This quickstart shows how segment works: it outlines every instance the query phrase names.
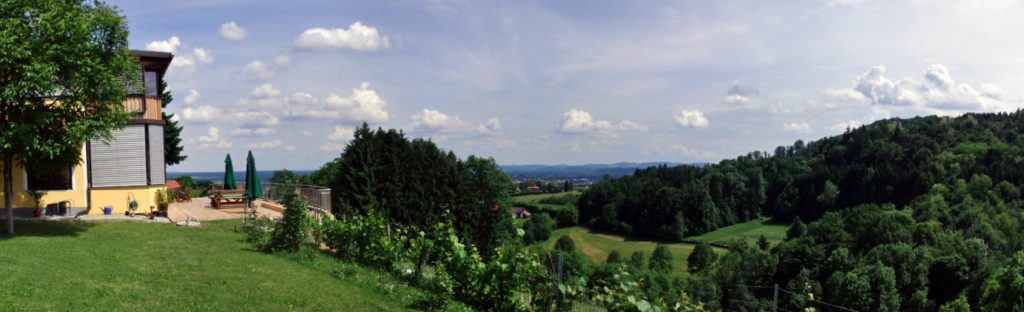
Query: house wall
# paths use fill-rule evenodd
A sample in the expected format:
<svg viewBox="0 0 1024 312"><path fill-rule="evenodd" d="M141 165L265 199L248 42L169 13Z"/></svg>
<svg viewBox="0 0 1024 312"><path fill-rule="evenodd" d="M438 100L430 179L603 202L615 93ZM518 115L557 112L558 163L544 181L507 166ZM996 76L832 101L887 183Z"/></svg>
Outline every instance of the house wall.
<svg viewBox="0 0 1024 312"><path fill-rule="evenodd" d="M166 188L162 185L154 185L152 186L122 187L94 188L91 193L91 203L92 209L87 213L90 215L103 215L102 209L107 206L111 206L113 215L124 214L128 209L128 202L133 196L139 204L136 213L144 214L149 212L151 205L156 211L156 204L155 197L157 190L163 190Z"/></svg>
<svg viewBox="0 0 1024 312"><path fill-rule="evenodd" d="M41 200L42 206L67 200L71 202L71 207L74 208L84 209L87 205L86 201L87 179L84 161L73 168L72 181L72 190L54 191L47 191ZM13 171L13 207L17 209L29 210L27 213L19 213L19 215L31 214L31 210L35 208L35 204L32 198L27 192L27 184L26 173L17 159L15 159ZM2 207L5 200L5 193L0 195L0 207ZM2 191L4 186L3 179L0 177L0 194ZM82 155L84 159L85 152L83 147ZM4 168L0 168L1 173Z"/></svg>

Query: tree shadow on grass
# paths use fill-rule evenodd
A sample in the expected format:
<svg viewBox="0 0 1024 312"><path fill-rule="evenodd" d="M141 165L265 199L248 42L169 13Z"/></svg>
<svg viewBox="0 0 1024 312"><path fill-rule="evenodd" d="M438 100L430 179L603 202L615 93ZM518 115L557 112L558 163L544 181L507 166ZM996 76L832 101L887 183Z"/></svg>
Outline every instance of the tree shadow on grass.
<svg viewBox="0 0 1024 312"><path fill-rule="evenodd" d="M93 226L93 224L76 220L63 220L57 221L53 220L47 221L22 221L16 220L14 223L15 234L13 236L6 233L6 227L0 226L4 229L0 235L0 240L5 240L20 237L47 237L70 236L78 236Z"/></svg>

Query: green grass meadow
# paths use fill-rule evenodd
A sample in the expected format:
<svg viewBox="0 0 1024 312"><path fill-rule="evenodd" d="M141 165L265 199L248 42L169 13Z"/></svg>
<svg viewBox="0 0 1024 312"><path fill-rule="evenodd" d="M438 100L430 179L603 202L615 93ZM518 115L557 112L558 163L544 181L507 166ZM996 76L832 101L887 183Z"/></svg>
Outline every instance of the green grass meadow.
<svg viewBox="0 0 1024 312"><path fill-rule="evenodd" d="M288 255L270 255L253 250L234 229L240 226L239 221L205 222L198 228L182 228L169 225L128 222L106 222L102 223L25 221L16 223L17 236L0 236L0 305L4 311L335 311L392 311L405 310L422 296L418 290L388 282L380 287L378 272L341 262L317 251Z"/></svg>
<svg viewBox="0 0 1024 312"><path fill-rule="evenodd" d="M604 263L611 251L618 251L624 258L628 258L633 252L643 251L648 258L659 243L651 241L631 240L620 236L600 233L592 231L584 227L571 227L555 230L547 241L541 243L544 248L551 249L559 237L566 235L573 239L577 250L579 251L594 263ZM785 238L785 232L788 227L769 223L765 220L756 220L719 229L704 235L688 238L689 240L713 243L724 243L730 240L742 238L753 244L763 234L771 244L776 244ZM670 248L673 256L673 269L676 274L686 275L687 258L693 250L695 243L685 242L681 243L663 244ZM725 249L718 247L713 247L719 254L724 253Z"/></svg>

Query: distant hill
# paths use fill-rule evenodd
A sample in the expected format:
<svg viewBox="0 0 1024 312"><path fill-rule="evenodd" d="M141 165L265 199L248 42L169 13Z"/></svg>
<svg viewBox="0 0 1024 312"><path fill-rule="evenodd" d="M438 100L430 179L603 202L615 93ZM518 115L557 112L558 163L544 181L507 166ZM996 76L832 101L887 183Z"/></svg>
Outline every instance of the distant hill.
<svg viewBox="0 0 1024 312"><path fill-rule="evenodd" d="M224 171L216 171L214 172L167 172L167 179L175 179L181 176L189 176L196 180L223 181ZM258 175L261 181L269 181L274 171L258 171ZM236 171L235 176L237 180L242 180L245 176L245 171ZM312 172L311 170L289 170L297 174L302 175Z"/></svg>
<svg viewBox="0 0 1024 312"><path fill-rule="evenodd" d="M672 167L680 165L682 163L664 162L651 162L639 163L619 162L611 164L560 165L502 165L501 167L504 172L514 179L544 179L553 180L562 179L585 178L593 180L601 179L605 174L615 177L619 177L632 174L637 169L645 168L663 165ZM703 166L702 163L692 165Z"/></svg>

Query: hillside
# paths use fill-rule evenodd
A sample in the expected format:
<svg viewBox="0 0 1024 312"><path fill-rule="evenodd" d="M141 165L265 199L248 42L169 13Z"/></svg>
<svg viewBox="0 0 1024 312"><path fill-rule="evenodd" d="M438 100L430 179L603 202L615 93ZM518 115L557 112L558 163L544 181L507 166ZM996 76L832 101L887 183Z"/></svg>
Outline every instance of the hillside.
<svg viewBox="0 0 1024 312"><path fill-rule="evenodd" d="M786 239L767 252L752 246L737 246L719 260L714 272L708 275L718 286L714 289L695 290L691 294L707 304L739 309L735 302L769 303L771 291L738 285L785 285L790 294L815 294L816 299L856 310L901 310L932 311L942 307L971 307L996 310L1019 309L1024 307L1004 300L1020 297L1024 289L1008 284L1012 276L1020 276L1024 260L1024 201L1022 197L1024 174L1024 112L1011 113L969 114L958 117L927 117L882 120L836 136L779 147L772 153L758 151L703 167L685 166L647 168L617 179L605 179L583 193L579 200L580 223L601 231L664 241L719 240L716 230L741 231L744 226L727 226L767 217L785 224L793 222ZM786 298L785 309L795 310L821 306L800 295Z"/></svg>

